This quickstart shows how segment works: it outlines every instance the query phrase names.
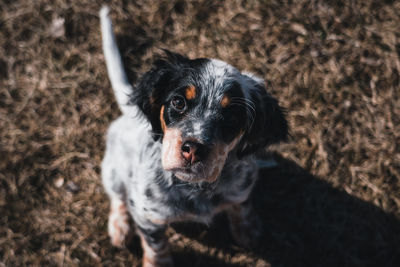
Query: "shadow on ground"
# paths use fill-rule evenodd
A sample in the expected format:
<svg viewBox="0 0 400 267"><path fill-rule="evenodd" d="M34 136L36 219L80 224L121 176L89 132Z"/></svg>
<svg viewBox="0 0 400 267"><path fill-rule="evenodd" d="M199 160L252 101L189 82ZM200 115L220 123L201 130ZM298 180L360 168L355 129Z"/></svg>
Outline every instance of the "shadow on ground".
<svg viewBox="0 0 400 267"><path fill-rule="evenodd" d="M253 254L274 266L400 266L400 223L395 217L370 204L353 197L312 175L293 162L276 156L281 165L276 169L261 170L260 179L253 194L254 205L265 226L260 247L246 253ZM208 247L215 247L233 255L244 250L231 245L233 241L230 236L226 218L220 215L208 230L205 226L194 224L178 225L174 227L181 234L199 241ZM191 258L196 257L188 252L178 266L190 266ZM215 259L202 258L204 266L219 266ZM227 265L222 266L237 266L242 265Z"/></svg>

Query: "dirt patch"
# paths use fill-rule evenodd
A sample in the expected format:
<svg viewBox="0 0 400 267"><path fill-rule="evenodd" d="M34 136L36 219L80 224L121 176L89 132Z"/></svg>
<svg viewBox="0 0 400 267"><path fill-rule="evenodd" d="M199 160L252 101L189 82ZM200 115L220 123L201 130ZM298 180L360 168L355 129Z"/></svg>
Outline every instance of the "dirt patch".
<svg viewBox="0 0 400 267"><path fill-rule="evenodd" d="M220 215L210 228L195 224L173 226L169 231L175 260L179 266L330 266L400 266L400 86L400 3L394 1L238 1L152 1L131 2L109 1L117 37L131 82L135 82L140 73L147 70L154 54L165 48L194 57L210 57L222 59L241 69L251 71L266 79L269 90L287 110L292 136L290 143L272 148L280 165L277 169L263 171L253 199L265 226L264 243L257 250L249 251L236 247L226 227L226 219ZM128 250L112 249L106 233L106 223L109 203L100 182L100 164L104 150L104 135L109 123L119 115L106 73L101 47L98 14L100 4L89 1L2 1L0 8L0 266L84 265L122 266L140 264L141 250L137 242Z"/></svg>

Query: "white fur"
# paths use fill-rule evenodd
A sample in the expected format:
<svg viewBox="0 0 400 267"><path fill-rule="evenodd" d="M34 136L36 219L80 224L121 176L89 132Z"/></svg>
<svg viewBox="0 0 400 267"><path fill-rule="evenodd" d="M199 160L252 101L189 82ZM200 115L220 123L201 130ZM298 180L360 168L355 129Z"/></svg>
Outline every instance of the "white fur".
<svg viewBox="0 0 400 267"><path fill-rule="evenodd" d="M100 10L101 27L102 37L103 50L107 67L108 73L110 80L111 84L113 88L116 99L122 112L130 114L132 113L132 106L128 106L129 99L133 89L127 78L122 62L121 58L116 42L112 27L111 21L109 17L109 8L105 6ZM134 110L134 115L136 112Z"/></svg>

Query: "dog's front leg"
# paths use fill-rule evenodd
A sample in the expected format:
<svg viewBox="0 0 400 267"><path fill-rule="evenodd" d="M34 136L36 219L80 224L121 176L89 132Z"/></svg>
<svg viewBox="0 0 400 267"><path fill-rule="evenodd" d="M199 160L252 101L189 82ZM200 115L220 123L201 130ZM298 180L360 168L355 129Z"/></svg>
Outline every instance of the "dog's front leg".
<svg viewBox="0 0 400 267"><path fill-rule="evenodd" d="M255 213L251 204L249 200L245 202L240 204L235 204L228 208L227 212L230 224L232 234L236 242L240 245L249 248L255 248L257 245L259 240L262 233L262 226L261 222L259 218Z"/></svg>
<svg viewBox="0 0 400 267"><path fill-rule="evenodd" d="M143 250L143 267L150 267L173 266L172 258L169 251L168 242L165 233L166 226L163 225L157 226L152 225L152 228L146 228L138 227L138 232L140 236Z"/></svg>

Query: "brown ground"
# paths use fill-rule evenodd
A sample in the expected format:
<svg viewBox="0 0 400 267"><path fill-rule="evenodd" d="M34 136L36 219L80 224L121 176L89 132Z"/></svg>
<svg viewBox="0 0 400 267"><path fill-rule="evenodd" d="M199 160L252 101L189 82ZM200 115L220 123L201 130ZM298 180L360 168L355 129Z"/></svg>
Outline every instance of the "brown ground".
<svg viewBox="0 0 400 267"><path fill-rule="evenodd" d="M234 245L226 225L226 218L220 216L210 228L195 224L179 225L168 230L177 266L400 266L400 3L396 1L327 1L206 1L151 1L109 1L118 39L131 80L136 81L138 71L146 70L153 55L163 47L195 57L216 57L266 78L270 91L287 108L292 136L291 142L274 149L274 157L281 163L278 168L263 171L254 195L254 201L265 226L264 241L255 251L244 250ZM106 232L108 202L100 182L100 164L104 150L104 134L111 121L119 115L109 84L100 45L98 11L101 3L91 1L1 0L0 8L0 266L100 266L127 266L140 264L141 250L136 239L129 251L111 248Z"/></svg>

